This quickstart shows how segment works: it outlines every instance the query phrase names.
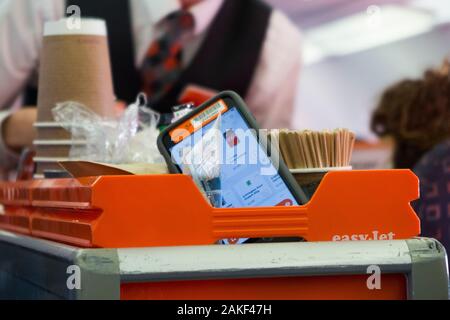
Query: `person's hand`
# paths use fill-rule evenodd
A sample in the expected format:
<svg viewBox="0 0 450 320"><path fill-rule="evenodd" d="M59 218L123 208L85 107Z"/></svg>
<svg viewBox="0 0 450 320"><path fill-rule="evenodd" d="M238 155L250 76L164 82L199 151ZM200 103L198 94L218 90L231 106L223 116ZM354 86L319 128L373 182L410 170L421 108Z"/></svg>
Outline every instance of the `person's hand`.
<svg viewBox="0 0 450 320"><path fill-rule="evenodd" d="M3 124L3 140L8 148L20 152L23 148L27 147L32 146L34 140L36 136L36 131L34 127L37 117L37 108L26 108L17 111L12 114L7 118L5 120Z"/></svg>

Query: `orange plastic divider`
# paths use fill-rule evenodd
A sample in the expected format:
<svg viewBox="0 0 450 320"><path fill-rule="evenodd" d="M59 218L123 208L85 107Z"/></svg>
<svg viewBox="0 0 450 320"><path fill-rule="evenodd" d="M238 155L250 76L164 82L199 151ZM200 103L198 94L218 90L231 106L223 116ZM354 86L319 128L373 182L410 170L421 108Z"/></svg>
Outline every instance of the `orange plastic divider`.
<svg viewBox="0 0 450 320"><path fill-rule="evenodd" d="M199 191L189 176L177 175L147 176L119 176L55 180L37 180L30 182L0 184L0 202L5 205L5 217L11 217L19 211L29 217L29 232L34 236L85 247L121 248L135 247L199 245L212 244L223 238L285 237L290 236L302 237L309 241L370 240L405 239L420 235L420 222L409 203L419 197L419 180L409 169L388 171L358 171L329 173L324 179L310 203L300 207L248 208L225 209L212 208ZM0 228L11 230L11 222L7 219L0 220Z"/></svg>

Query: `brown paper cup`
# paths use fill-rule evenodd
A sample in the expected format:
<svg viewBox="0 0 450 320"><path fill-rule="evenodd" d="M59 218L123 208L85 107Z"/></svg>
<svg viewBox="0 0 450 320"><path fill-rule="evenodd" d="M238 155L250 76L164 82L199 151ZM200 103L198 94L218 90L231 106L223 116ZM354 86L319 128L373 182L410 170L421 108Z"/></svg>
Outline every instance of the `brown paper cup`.
<svg viewBox="0 0 450 320"><path fill-rule="evenodd" d="M37 146L35 147L36 151L36 157L68 157L66 156L70 153L71 147L72 146L45 146L41 145L43 146Z"/></svg>
<svg viewBox="0 0 450 320"><path fill-rule="evenodd" d="M53 121L52 110L58 103L68 101L76 101L85 105L100 115L105 116L112 116L114 112L114 96L111 69L105 23L101 20L90 19L82 20L81 25L84 29L80 29L78 33L73 30L69 30L66 24L67 19L47 23L45 27L42 55L39 74L38 115L38 121L43 122Z"/></svg>
<svg viewBox="0 0 450 320"><path fill-rule="evenodd" d="M67 131L63 128L38 128L37 131L37 139L40 140L70 140L71 138L71 133Z"/></svg>
<svg viewBox="0 0 450 320"><path fill-rule="evenodd" d="M35 145L36 155L37 158L44 157L49 157L66 158L70 153L73 147L73 145L69 144L63 145L47 144L49 145L41 144L39 145ZM78 147L82 148L84 146L80 144L77 144L76 147Z"/></svg>
<svg viewBox="0 0 450 320"><path fill-rule="evenodd" d="M57 163L60 161L67 161L70 159L63 159L55 158L55 160L53 161L45 161L35 160L36 165L37 163L37 167L36 174L38 175L42 175L46 172L44 171L61 171L61 168L59 164Z"/></svg>

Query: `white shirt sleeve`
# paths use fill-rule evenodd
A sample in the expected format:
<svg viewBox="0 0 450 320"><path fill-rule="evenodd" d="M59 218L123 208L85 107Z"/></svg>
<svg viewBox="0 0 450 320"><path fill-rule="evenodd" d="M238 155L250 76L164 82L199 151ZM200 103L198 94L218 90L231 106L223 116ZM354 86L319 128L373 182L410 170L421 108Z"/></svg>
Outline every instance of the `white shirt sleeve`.
<svg viewBox="0 0 450 320"><path fill-rule="evenodd" d="M42 41L43 26L46 21L59 19L63 16L65 0L0 0L0 82L1 86L0 93L0 109L9 108L11 103L18 96L25 85L33 71L37 68Z"/></svg>
<svg viewBox="0 0 450 320"><path fill-rule="evenodd" d="M55 20L62 18L64 14L65 0L0 0L0 118L0 130L4 121L9 114L11 107L27 83L34 70L38 67L39 55L42 45L42 41L43 27L46 21ZM0 166L3 168L10 168L16 164L18 156L6 148L0 133Z"/></svg>
<svg viewBox="0 0 450 320"><path fill-rule="evenodd" d="M302 41L301 34L298 28L290 22L288 18L279 11L275 10L271 16L266 37L259 62L251 85L246 98L246 102L258 121L262 128L272 129L277 128L290 128L292 125L299 78L302 65Z"/></svg>

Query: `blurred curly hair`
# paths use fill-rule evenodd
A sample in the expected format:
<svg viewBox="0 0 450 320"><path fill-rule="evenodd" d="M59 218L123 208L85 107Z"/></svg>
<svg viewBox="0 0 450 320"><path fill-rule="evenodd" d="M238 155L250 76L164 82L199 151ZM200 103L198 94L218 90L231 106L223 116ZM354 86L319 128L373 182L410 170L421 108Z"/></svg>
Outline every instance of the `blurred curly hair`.
<svg viewBox="0 0 450 320"><path fill-rule="evenodd" d="M397 144L394 157L394 164L396 168L413 168L423 155L437 145L450 138L450 64L447 59L440 69L427 70L421 79L413 80L404 80L387 89L382 95L381 99L372 117L372 130L380 137L392 136Z"/></svg>

